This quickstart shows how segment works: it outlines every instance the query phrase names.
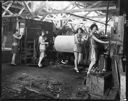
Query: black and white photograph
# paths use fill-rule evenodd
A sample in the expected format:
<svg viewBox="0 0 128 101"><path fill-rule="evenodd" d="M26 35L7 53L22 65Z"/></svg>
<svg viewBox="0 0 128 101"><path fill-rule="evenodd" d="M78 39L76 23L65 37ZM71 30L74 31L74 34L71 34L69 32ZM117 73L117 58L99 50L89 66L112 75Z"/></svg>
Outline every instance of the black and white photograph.
<svg viewBox="0 0 128 101"><path fill-rule="evenodd" d="M18 100L22 99L23 100L32 99L43 100L63 99L78 100L104 100L125 101L127 100L126 95L126 69L127 53L128 27L128 21L127 19L128 15L126 11L126 5L124 1L120 0L105 0L101 1L97 0L77 1L34 1L2 0L1 3L2 6L1 35L1 100L6 100L10 99L13 101L14 99Z"/></svg>

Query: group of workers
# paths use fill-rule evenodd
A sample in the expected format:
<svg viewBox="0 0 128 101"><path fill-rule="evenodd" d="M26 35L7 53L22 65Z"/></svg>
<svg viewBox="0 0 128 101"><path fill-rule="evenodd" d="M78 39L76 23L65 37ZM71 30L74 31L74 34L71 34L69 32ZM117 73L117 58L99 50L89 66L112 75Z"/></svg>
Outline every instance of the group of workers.
<svg viewBox="0 0 128 101"><path fill-rule="evenodd" d="M89 75L92 68L96 62L97 60L97 55L96 48L97 50L96 43L97 42L105 44L110 43L107 41L103 41L98 39L98 37L97 39L95 35L98 31L98 26L96 24L92 24L90 27L90 29L89 34L87 34L83 35L84 30L82 28L78 28L74 36L74 65L75 65L74 69L77 73L79 72L78 67L79 64L82 58L82 52L83 54L82 50L83 52L82 47L83 41L88 40L89 42L89 58L90 62L88 70L87 75ZM45 53L46 51L46 44L50 44L47 42L46 43L46 39L47 39L45 35L45 31L43 29L41 34L42 35L40 35L38 40L39 44L40 55L38 63L38 67L42 67L41 61L43 60L46 55ZM16 30L13 35L12 51L13 53L11 64L14 65L16 65L15 61L16 57L16 53L18 52L18 47L19 41L22 37L23 35L24 34L20 35L18 30Z"/></svg>
<svg viewBox="0 0 128 101"><path fill-rule="evenodd" d="M87 35L82 36L83 30L82 28L78 28L75 35L74 40L75 41L74 48L74 57L75 55L74 63L75 65L74 70L77 72L79 72L77 64L78 65L80 63L83 51L82 53L82 44L84 40L88 40L89 44L89 58L90 62L88 70L87 75L89 75L92 68L95 64L96 63L98 58L96 57L98 56L97 51L97 47L96 42L100 43L107 44L110 42L108 41L103 41L97 38L97 37L94 35L98 33L98 26L96 24L92 24L90 27L89 35L85 34Z"/></svg>

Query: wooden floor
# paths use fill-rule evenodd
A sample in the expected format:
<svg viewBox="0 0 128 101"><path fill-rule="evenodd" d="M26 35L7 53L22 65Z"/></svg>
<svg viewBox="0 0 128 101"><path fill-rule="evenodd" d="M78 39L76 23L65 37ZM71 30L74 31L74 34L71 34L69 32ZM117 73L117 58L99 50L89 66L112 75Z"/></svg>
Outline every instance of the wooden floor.
<svg viewBox="0 0 128 101"><path fill-rule="evenodd" d="M2 64L2 98L14 98L12 99L19 98L32 98L36 99L40 98L43 99L43 96L40 97L35 95L38 93L38 95L41 94L45 95L48 98L52 98L57 99L55 98L64 99L102 99L93 95L89 94L86 89L86 85L82 83L85 79L86 77L86 73L84 68L80 73L76 73L73 69L73 66L58 64L60 65L53 65L47 66L43 68L39 68L35 66L26 66L24 65L12 66L9 64ZM62 85L63 86L59 88L60 90L60 92L56 93L52 91L52 87L53 86L49 86L55 84L53 83L58 83ZM28 90L33 92L36 94L32 94L35 96L30 96L28 97L26 93L23 93L23 95L21 95L22 90L23 86ZM18 93L12 95L8 93L9 89L13 90L17 91ZM44 86L41 84L46 81L50 83L49 84L51 85L45 84L47 86L44 92ZM36 87L32 86L35 85L36 85ZM17 95L20 94L20 96ZM49 91L48 88L50 89ZM18 96L13 96L16 95ZM10 88L8 89L6 88ZM115 99L114 97L113 99ZM30 95L30 92L29 93ZM111 98L112 100L112 97Z"/></svg>

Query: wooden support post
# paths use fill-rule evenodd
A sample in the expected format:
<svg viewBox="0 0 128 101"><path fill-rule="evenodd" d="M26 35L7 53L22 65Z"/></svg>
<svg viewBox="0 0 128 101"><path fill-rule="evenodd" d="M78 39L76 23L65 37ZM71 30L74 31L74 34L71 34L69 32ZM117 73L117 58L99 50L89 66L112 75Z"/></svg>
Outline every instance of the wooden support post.
<svg viewBox="0 0 128 101"><path fill-rule="evenodd" d="M121 56L117 55L119 56L116 56L117 68L118 66L119 74L119 79L120 85L119 83L120 87L120 97L121 101L125 101L123 100L126 99L126 74L123 69L122 59Z"/></svg>
<svg viewBox="0 0 128 101"><path fill-rule="evenodd" d="M108 13L109 7L109 0L107 4L107 9L106 18L105 31L105 36L107 32L107 27L108 19L108 15L109 11Z"/></svg>

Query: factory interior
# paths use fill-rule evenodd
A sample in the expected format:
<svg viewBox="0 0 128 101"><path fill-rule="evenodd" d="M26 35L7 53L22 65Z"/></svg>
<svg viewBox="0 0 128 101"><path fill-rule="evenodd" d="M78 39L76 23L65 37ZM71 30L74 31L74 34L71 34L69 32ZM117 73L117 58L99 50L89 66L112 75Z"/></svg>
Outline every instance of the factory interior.
<svg viewBox="0 0 128 101"><path fill-rule="evenodd" d="M2 7L1 42L1 61L2 65L1 72L1 100L12 99L50 99L93 100L105 100L126 101L126 76L127 50L127 42L128 36L127 32L128 28L128 15L126 10L127 0L120 0L100 1L98 0L90 1L34 1L29 1L1 0ZM96 29L95 33L92 32L95 27Z"/></svg>

